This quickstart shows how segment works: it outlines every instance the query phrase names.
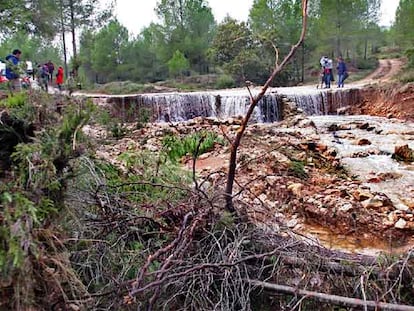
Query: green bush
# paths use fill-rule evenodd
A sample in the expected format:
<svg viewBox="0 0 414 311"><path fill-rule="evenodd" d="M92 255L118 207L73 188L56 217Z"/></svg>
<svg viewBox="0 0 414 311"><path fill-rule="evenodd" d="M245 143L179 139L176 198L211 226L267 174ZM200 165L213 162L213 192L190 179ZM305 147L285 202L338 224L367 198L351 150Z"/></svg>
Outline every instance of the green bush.
<svg viewBox="0 0 414 311"><path fill-rule="evenodd" d="M406 55L408 61L407 66L410 68L414 68L414 48L410 48L405 51L405 55Z"/></svg>
<svg viewBox="0 0 414 311"><path fill-rule="evenodd" d="M12 108L19 108L24 106L27 102L27 93L25 92L21 92L13 94L13 96L10 96L6 99L1 101L0 103L0 107L3 107L11 109Z"/></svg>
<svg viewBox="0 0 414 311"><path fill-rule="evenodd" d="M293 160L290 162L289 169L290 174L294 176L302 179L306 179L308 176L308 175L305 170L305 164L303 161Z"/></svg>
<svg viewBox="0 0 414 311"><path fill-rule="evenodd" d="M378 60L375 58L367 58L369 59L358 58L357 60L356 58L355 65L356 67L361 70L371 69L375 69L376 68L378 64Z"/></svg>
<svg viewBox="0 0 414 311"><path fill-rule="evenodd" d="M217 80L216 83L216 88L219 89L232 88L236 86L236 83L234 79L229 75L222 74Z"/></svg>
<svg viewBox="0 0 414 311"><path fill-rule="evenodd" d="M98 92L101 92L109 94L125 94L140 93L145 92L147 87L145 85L141 84L134 83L130 81L125 81L121 82L111 82L103 85L98 88L97 89Z"/></svg>
<svg viewBox="0 0 414 311"><path fill-rule="evenodd" d="M178 137L174 136L167 136L162 140L163 147L166 151L168 156L172 161L176 161L182 157L188 154L192 156L197 156L206 152L213 148L215 143L223 143L222 139L220 139L215 133L203 131L201 132L192 134L183 138Z"/></svg>
<svg viewBox="0 0 414 311"><path fill-rule="evenodd" d="M117 182L123 186L114 188L118 191L122 192L125 197L134 202L140 202L153 203L166 200L171 203L180 200L187 193L183 190L179 190L186 188L182 185L188 185L191 181L189 172L182 169L181 167L170 161L163 154L156 156L151 152L131 152L123 152L118 158L123 164L127 168L128 172L123 175L114 173L115 168L106 165L106 170L108 173L107 178L111 176L116 179L112 181L108 180L109 185ZM170 185L170 187L154 186L155 185ZM177 184L177 188L173 187Z"/></svg>
<svg viewBox="0 0 414 311"><path fill-rule="evenodd" d="M414 82L414 68L406 68L400 75L398 80L403 83L407 83Z"/></svg>

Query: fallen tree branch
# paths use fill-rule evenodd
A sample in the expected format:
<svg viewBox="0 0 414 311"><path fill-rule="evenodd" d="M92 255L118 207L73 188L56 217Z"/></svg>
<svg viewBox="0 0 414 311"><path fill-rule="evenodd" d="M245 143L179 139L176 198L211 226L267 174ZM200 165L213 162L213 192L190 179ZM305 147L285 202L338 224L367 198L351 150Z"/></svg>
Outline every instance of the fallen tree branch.
<svg viewBox="0 0 414 311"><path fill-rule="evenodd" d="M414 311L414 306L403 305L379 302L370 300L365 301L361 299L347 297L322 293L294 288L294 287L276 284L255 280L244 280L254 286L260 287L272 291L286 294L290 294L299 296L303 296L317 300L335 304L343 306L364 307L368 309L380 310L401 311Z"/></svg>

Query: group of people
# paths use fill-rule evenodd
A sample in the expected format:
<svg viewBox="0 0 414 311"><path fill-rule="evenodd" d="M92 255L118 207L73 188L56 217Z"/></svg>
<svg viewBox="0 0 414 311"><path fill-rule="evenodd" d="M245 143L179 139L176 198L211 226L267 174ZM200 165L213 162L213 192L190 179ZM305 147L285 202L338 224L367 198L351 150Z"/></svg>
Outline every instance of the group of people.
<svg viewBox="0 0 414 311"><path fill-rule="evenodd" d="M53 84L53 82L55 67L52 61L50 60L42 65L40 63L37 67L37 70L35 71L30 61L30 66L26 67L21 65L21 58L22 52L18 49L14 49L11 54L7 55L5 59L6 61L5 77L8 81L9 87L11 91L17 91L21 89L23 83L30 83L30 80L28 76L32 75L34 80L37 75L37 79L42 89L48 92L48 86ZM64 81L64 71L62 66L59 66L57 70L56 77L55 81L58 88L61 92ZM29 80L29 82L25 81Z"/></svg>
<svg viewBox="0 0 414 311"><path fill-rule="evenodd" d="M48 85L52 85L53 81L55 67L52 61L50 59L48 62L43 64L39 64L37 69L38 75L38 79L40 82L41 87L46 91L48 91ZM56 77L56 84L60 92L62 88L64 78L64 74L63 67L59 66L57 70Z"/></svg>
<svg viewBox="0 0 414 311"><path fill-rule="evenodd" d="M322 56L321 60L320 58L320 62L322 69L321 79L322 79L321 83L324 84L325 89L326 88L330 88L332 84L330 83L334 81L333 70L333 63L332 59L331 59L326 56ZM337 68L336 66L338 78L337 79L337 87L339 88L343 88L344 86L344 82L348 75L347 67L342 57L341 56L337 58Z"/></svg>

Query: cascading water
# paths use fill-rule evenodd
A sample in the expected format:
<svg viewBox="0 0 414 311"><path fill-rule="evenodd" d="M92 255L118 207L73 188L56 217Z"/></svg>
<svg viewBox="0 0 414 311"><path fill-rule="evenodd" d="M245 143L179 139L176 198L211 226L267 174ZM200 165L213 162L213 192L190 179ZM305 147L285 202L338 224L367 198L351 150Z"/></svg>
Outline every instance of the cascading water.
<svg viewBox="0 0 414 311"><path fill-rule="evenodd" d="M128 120L136 119L144 110L148 110L153 122L176 122L188 120L197 117L204 117L227 118L236 116L245 115L250 104L250 95L245 91L238 90L239 91L209 92L175 93L143 94L131 96L123 96L109 97L113 114L124 117ZM260 123L280 121L282 117L281 111L282 107L281 95L274 93L268 93L261 99L252 116L251 121Z"/></svg>
<svg viewBox="0 0 414 311"><path fill-rule="evenodd" d="M250 93L245 89L179 93L162 93L116 96L107 96L114 116L120 117L126 121L134 121L145 113L151 122L176 122L188 120L197 117L213 117L222 119L245 115L250 104ZM259 102L251 118L251 122L262 123L274 122L282 120L283 102L282 98L287 98L295 103L306 115L320 115L337 114L338 109L358 104L361 100L358 89L341 89L323 90L308 86L303 87L279 88L270 89ZM252 89L252 95L258 94L259 89Z"/></svg>

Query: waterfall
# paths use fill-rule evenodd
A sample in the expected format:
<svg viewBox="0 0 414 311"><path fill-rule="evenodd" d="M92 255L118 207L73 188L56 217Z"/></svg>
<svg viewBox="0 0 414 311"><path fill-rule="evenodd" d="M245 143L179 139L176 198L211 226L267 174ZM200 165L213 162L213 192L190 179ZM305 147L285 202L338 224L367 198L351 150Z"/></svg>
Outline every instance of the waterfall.
<svg viewBox="0 0 414 311"><path fill-rule="evenodd" d="M237 116L244 116L250 104L250 95L246 89L179 93L158 93L117 96L107 96L113 116L121 118L125 121L164 122L176 122L188 120L197 117L212 117L222 119ZM358 104L361 100L359 89L342 89L322 90L307 86L305 87L297 87L270 89L259 102L252 115L251 122L266 123L282 120L283 97L287 98L295 103L306 115L320 115L337 114L339 109ZM258 89L252 91L254 95L258 93ZM142 120L145 116L148 120Z"/></svg>
<svg viewBox="0 0 414 311"><path fill-rule="evenodd" d="M250 104L250 97L248 93L244 92L195 92L191 93L180 93L142 94L131 96L116 96L107 98L114 116L119 117L126 121L135 121L146 112L150 117L150 122L175 122L188 120L197 117L213 117L223 119L236 116L245 115ZM282 104L281 95L274 93L269 93L262 98L255 109L251 119L252 122L271 122L280 121L282 118L281 112Z"/></svg>

